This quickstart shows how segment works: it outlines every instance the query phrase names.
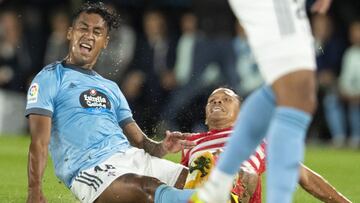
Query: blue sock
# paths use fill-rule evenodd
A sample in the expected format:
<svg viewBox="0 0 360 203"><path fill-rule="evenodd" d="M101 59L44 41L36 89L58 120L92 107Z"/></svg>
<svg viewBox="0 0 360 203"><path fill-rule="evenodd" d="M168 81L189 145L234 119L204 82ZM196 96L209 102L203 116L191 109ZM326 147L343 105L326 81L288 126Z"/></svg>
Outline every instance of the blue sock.
<svg viewBox="0 0 360 203"><path fill-rule="evenodd" d="M221 155L217 167L220 171L233 176L238 170L241 163L248 159L265 136L276 105L275 101L275 97L270 86L263 86L250 95L243 103L232 134L227 144L223 153Z"/></svg>
<svg viewBox="0 0 360 203"><path fill-rule="evenodd" d="M155 192L155 198L154 203L185 203L189 200L190 196L194 193L194 190L188 189L182 189L184 190L177 189L173 187L163 184L158 187Z"/></svg>
<svg viewBox="0 0 360 203"><path fill-rule="evenodd" d="M274 113L274 115L267 134L268 136L267 159L268 163L267 168L267 203L290 203L292 200L292 195L298 182L299 172L299 163L303 160L304 146L304 140L308 126L311 120L311 115L295 108L283 107L277 107Z"/></svg>

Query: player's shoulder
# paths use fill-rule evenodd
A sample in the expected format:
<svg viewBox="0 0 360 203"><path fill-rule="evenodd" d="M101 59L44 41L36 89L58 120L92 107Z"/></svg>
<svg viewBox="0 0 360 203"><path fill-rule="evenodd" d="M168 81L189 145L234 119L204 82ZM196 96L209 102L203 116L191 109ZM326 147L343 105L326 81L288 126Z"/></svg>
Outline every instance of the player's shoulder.
<svg viewBox="0 0 360 203"><path fill-rule="evenodd" d="M112 85L113 86L114 86L118 87L117 83L103 76L94 70L93 71L94 75L104 82Z"/></svg>
<svg viewBox="0 0 360 203"><path fill-rule="evenodd" d="M118 84L115 82L109 79L105 78L104 77L99 75L99 76L103 78L104 82L105 80L106 82L112 90L116 91L118 94L119 92L122 93L120 89Z"/></svg>
<svg viewBox="0 0 360 203"><path fill-rule="evenodd" d="M57 75L61 73L62 62L61 61L58 61L54 62L43 67L39 73L37 74L40 75L49 75L53 74Z"/></svg>
<svg viewBox="0 0 360 203"><path fill-rule="evenodd" d="M188 140L191 141L196 141L207 136L208 135L207 132L203 132L199 133L193 133L185 138Z"/></svg>
<svg viewBox="0 0 360 203"><path fill-rule="evenodd" d="M123 95L123 94L118 84L114 81L106 78L97 73L96 74L100 77L101 77L104 82L105 80L106 85L107 83L110 88L111 89L115 91L116 91L117 94Z"/></svg>
<svg viewBox="0 0 360 203"><path fill-rule="evenodd" d="M104 85L111 90L118 96L123 97L123 94L119 86L116 82L104 77L95 71L94 72L96 76L96 77L100 78L100 81L101 79L103 85Z"/></svg>
<svg viewBox="0 0 360 203"><path fill-rule="evenodd" d="M59 67L62 66L62 62L60 61L56 61L54 62L49 64L44 67L43 67L42 71L54 71L61 68Z"/></svg>
<svg viewBox="0 0 360 203"><path fill-rule="evenodd" d="M52 82L55 80L61 79L62 75L62 65L61 61L56 61L56 62L49 64L45 66L39 71L35 77L36 80L40 80L45 81Z"/></svg>

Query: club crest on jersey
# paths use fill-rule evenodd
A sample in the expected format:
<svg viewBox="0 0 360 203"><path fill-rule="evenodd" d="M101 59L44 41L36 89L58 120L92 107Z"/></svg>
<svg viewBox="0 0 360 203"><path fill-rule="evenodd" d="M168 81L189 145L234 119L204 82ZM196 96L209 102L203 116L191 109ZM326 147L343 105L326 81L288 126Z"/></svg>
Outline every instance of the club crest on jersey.
<svg viewBox="0 0 360 203"><path fill-rule="evenodd" d="M30 86L27 97L27 102L30 103L36 103L37 101L39 89L39 85L36 83L34 83Z"/></svg>
<svg viewBox="0 0 360 203"><path fill-rule="evenodd" d="M95 96L97 92L95 89L91 89L93 90L90 90L90 94L91 96Z"/></svg>
<svg viewBox="0 0 360 203"><path fill-rule="evenodd" d="M110 110L111 108L111 104L109 100L106 95L101 92L94 89L90 89L80 94L79 101L80 99L80 103L82 106L83 107L87 109L103 110L108 109Z"/></svg>

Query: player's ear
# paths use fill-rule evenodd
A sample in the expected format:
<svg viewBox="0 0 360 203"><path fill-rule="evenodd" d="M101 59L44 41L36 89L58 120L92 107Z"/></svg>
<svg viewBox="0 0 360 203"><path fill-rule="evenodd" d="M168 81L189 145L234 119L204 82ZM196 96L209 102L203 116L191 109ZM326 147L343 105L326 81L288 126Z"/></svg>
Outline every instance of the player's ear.
<svg viewBox="0 0 360 203"><path fill-rule="evenodd" d="M69 27L67 33L67 39L70 40L71 38L72 33L73 31L73 27Z"/></svg>

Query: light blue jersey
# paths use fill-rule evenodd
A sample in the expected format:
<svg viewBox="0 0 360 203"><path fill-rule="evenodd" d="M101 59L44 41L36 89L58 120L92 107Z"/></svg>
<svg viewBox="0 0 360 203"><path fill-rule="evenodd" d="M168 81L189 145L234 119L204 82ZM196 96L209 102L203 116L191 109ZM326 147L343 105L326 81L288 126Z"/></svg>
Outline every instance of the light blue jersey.
<svg viewBox="0 0 360 203"><path fill-rule="evenodd" d="M93 167L108 158L116 152L125 150L130 147L129 143L120 126L123 126L133 121L131 112L128 104L124 96L117 85L113 82L104 78L93 71L56 62L45 67L34 79L29 89L27 97L26 116L30 114L35 114L48 116L52 118L52 122L50 146L50 151L55 167L56 174L69 188L74 177L82 170Z"/></svg>

